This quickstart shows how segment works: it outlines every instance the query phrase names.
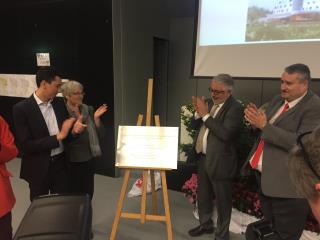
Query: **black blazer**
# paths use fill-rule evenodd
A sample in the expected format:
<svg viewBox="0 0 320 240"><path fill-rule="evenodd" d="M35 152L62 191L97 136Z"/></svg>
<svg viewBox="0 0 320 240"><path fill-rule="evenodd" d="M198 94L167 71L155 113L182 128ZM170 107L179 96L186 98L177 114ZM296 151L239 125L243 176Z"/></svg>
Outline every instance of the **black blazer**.
<svg viewBox="0 0 320 240"><path fill-rule="evenodd" d="M49 166L51 150L58 147L59 143L56 138L56 136L50 136L48 129L40 109L33 95L32 96L14 105L13 110L13 116L15 131L15 136L17 145L21 154L22 160L20 173L20 177L31 183L39 183L45 178ZM64 120L68 119L68 113L62 98L54 98L52 105L57 119L59 130Z"/></svg>
<svg viewBox="0 0 320 240"><path fill-rule="evenodd" d="M211 175L212 179L219 180L231 179L235 176L237 169L237 164L238 160L235 145L237 140L237 136L241 128L243 119L243 107L237 100L230 96L225 102L224 104L217 114L215 118L210 117L203 123L201 118L196 120L194 118L191 122L191 128L196 129L200 129L201 125L204 124L210 130L207 138L206 163L206 167L209 174ZM211 99L207 101L209 102L209 109L212 107L213 103ZM197 137L196 135L195 142ZM199 130L197 134L198 136Z"/></svg>

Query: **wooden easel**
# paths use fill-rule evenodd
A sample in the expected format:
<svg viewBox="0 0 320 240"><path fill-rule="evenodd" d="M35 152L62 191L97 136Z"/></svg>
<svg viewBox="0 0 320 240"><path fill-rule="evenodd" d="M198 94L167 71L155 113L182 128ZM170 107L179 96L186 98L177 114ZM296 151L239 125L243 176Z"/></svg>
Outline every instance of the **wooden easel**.
<svg viewBox="0 0 320 240"><path fill-rule="evenodd" d="M168 195L167 185L166 180L166 175L165 171L169 169L161 169L139 168L125 168L124 180L122 185L116 212L114 220L110 237L110 240L115 240L116 233L120 218L139 219L141 224L144 224L146 220L153 221L161 221L166 222L167 228L167 239L172 240L172 229L170 213ZM126 193L127 188L131 169L139 169L143 170L143 180L141 202L140 213L136 213L122 212L123 204ZM164 203L165 215L157 215L157 195L155 190L155 186L154 173L155 170L160 171L161 178L162 182L162 186ZM153 87L153 79L149 79L148 84L147 110L146 117L146 126L150 126L151 124L152 93ZM152 196L152 214L146 214L147 186L148 176L148 171L150 171L151 178ZM138 117L137 126L142 126L143 115L139 113ZM160 127L160 120L159 115L155 115L155 125Z"/></svg>

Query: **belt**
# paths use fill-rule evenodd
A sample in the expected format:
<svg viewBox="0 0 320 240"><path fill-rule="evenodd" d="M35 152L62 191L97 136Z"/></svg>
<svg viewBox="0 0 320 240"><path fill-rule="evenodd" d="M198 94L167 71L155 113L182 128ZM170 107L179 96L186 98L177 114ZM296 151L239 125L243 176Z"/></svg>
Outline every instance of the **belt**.
<svg viewBox="0 0 320 240"><path fill-rule="evenodd" d="M53 156L50 156L50 160L51 162L55 162L63 158L64 154L65 153L61 153Z"/></svg>

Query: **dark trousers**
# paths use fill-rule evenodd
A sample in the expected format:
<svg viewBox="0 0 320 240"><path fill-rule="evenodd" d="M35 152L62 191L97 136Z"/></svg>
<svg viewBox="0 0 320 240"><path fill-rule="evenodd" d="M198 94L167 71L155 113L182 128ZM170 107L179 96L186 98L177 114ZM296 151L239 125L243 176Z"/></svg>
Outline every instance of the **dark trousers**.
<svg viewBox="0 0 320 240"><path fill-rule="evenodd" d="M91 198L92 199L94 191L94 159L90 159L89 161L81 162L70 162L70 167L71 187L71 191L72 193L81 194L89 194Z"/></svg>
<svg viewBox="0 0 320 240"><path fill-rule="evenodd" d="M1 217L0 218L0 239L3 240L12 240L12 226L11 224L12 220L12 216L11 212L10 212L5 215Z"/></svg>
<svg viewBox="0 0 320 240"><path fill-rule="evenodd" d="M257 174L260 191L259 196L260 198L261 208L265 219L269 220L272 224L279 237L279 240L299 240L305 226L308 214L310 210L307 200L298 198L280 198L267 196L262 193L260 181L260 174Z"/></svg>
<svg viewBox="0 0 320 240"><path fill-rule="evenodd" d="M70 192L70 186L69 177L65 160L64 154L63 153L51 158L50 164L45 178L42 182L38 183L29 183L30 193L30 198L31 202L35 197L42 195L46 195L50 193L52 194L55 193L59 193L61 194Z"/></svg>
<svg viewBox="0 0 320 240"><path fill-rule="evenodd" d="M232 180L215 180L214 176L210 175L207 170L205 164L206 159L204 154L201 158L198 165L198 183L197 196L199 216L200 224L203 224L211 220L213 214L213 210L214 204L213 199L215 196L215 202L217 209L217 213L218 217L217 222L217 227L215 231L215 238L218 240L229 240L229 227L231 218L232 206Z"/></svg>
<svg viewBox="0 0 320 240"><path fill-rule="evenodd" d="M280 198L270 197L260 194L260 199L262 211L264 216L267 220L271 221L275 230L279 235L281 240L299 240L301 236L306 223L307 217L310 209L306 200L297 198Z"/></svg>

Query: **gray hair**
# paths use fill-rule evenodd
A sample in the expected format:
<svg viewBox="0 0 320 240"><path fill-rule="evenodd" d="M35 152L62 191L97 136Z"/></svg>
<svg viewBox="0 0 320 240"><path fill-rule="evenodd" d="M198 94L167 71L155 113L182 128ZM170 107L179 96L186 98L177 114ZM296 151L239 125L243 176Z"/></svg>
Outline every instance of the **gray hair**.
<svg viewBox="0 0 320 240"><path fill-rule="evenodd" d="M290 154L289 165L289 171L291 179L294 184L298 194L308 199L312 199L320 194L315 188L316 183L320 182L320 181L311 170L307 163L308 160L310 161L310 163L314 168L316 172L320 174L320 125L310 134L304 137L303 145L307 154L309 159L304 158L306 157L301 147L297 146L294 148Z"/></svg>
<svg viewBox="0 0 320 240"><path fill-rule="evenodd" d="M301 63L297 63L286 67L285 70L288 74L292 74L297 73L299 74L299 80L300 82L307 81L310 85L311 79L311 75L309 67L306 65Z"/></svg>
<svg viewBox="0 0 320 240"><path fill-rule="evenodd" d="M216 81L223 84L228 90L230 90L231 94L233 92L234 82L232 77L228 74L218 74L217 76L213 77L212 81Z"/></svg>
<svg viewBox="0 0 320 240"><path fill-rule="evenodd" d="M77 90L80 89L82 92L83 90L83 86L80 82L72 80L68 81L64 83L63 84L60 89L61 93L62 93L63 97L69 96Z"/></svg>

